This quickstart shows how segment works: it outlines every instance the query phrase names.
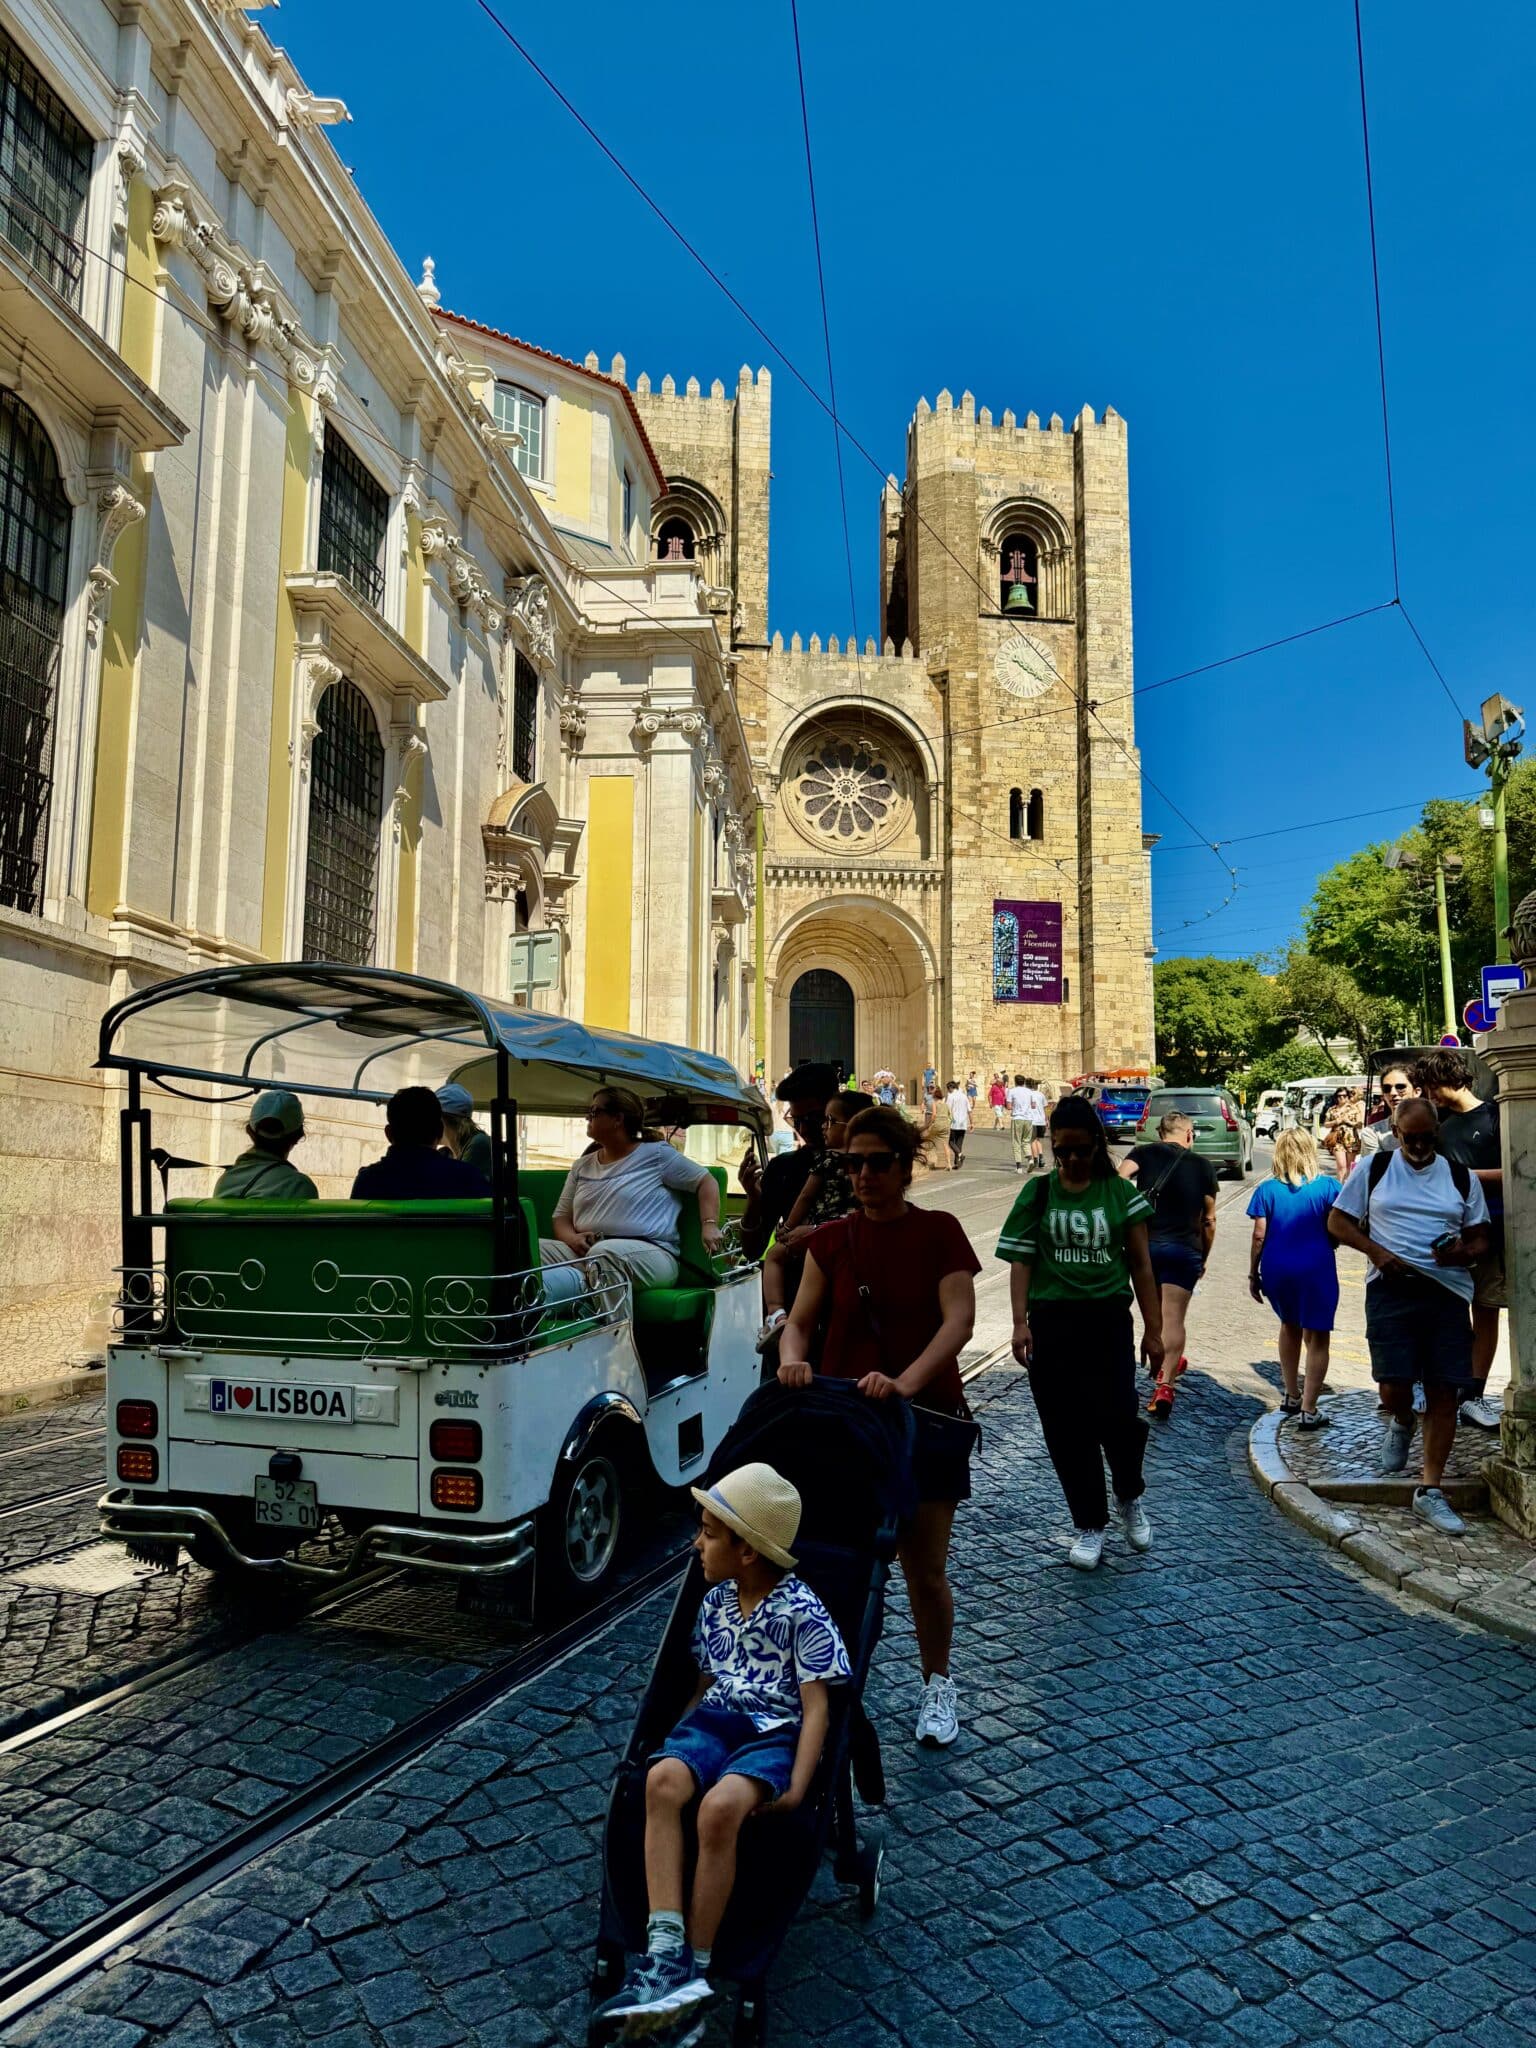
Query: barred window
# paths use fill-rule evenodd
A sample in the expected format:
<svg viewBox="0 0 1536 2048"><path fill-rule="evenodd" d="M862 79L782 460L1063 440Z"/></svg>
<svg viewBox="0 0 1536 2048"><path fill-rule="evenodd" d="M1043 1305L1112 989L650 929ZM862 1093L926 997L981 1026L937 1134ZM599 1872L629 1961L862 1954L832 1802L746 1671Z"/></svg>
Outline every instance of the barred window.
<svg viewBox="0 0 1536 2048"><path fill-rule="evenodd" d="M382 557L389 510L389 495L361 462L345 439L327 426L322 471L318 568L344 577L375 610L381 606L384 592Z"/></svg>
<svg viewBox="0 0 1536 2048"><path fill-rule="evenodd" d="M308 849L302 950L306 959L353 964L369 964L374 952L374 920L382 805L383 748L374 716L362 692L346 677L326 689L319 702L311 762Z"/></svg>
<svg viewBox="0 0 1536 2048"><path fill-rule="evenodd" d="M522 781L532 783L535 773L539 678L532 665L521 652L516 651L514 668L512 752L511 757L513 773Z"/></svg>
<svg viewBox="0 0 1536 2048"><path fill-rule="evenodd" d="M11 40L0 31L0 236L77 308L81 291L85 213L92 154L91 138Z"/></svg>
<svg viewBox="0 0 1536 2048"><path fill-rule="evenodd" d="M12 390L0 390L0 905L32 915L41 908L52 778L52 761L70 514L53 449L40 421Z"/></svg>
<svg viewBox="0 0 1536 2048"><path fill-rule="evenodd" d="M516 466L525 476L537 480L543 478L543 457L545 402L542 397L513 385L498 383L494 392L494 416L498 426L518 433L522 441L511 451Z"/></svg>

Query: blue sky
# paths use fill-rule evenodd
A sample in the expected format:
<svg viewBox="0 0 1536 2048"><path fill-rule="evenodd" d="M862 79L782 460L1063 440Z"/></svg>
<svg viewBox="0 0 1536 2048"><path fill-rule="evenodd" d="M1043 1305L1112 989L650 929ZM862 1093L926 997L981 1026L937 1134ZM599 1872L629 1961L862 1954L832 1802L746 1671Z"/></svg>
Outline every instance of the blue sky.
<svg viewBox="0 0 1536 2048"><path fill-rule="evenodd" d="M1137 679L1139 686L1393 596L1350 0L1301 0L1279 13L1212 0L1082 0L1070 8L937 10L906 0L802 0L801 21L841 413L884 470L902 471L906 422L919 396L969 388L996 413L1116 407L1130 422ZM471 0L441 0L428 14L399 0L293 0L261 18L319 92L345 96L355 122L331 135L405 260L434 254L445 304L569 355L624 353L629 373L732 380L743 361L774 369L773 628L845 635L851 626L830 426L796 382L635 196ZM1363 0L1403 598L1465 709L1496 689L1535 709L1533 414L1528 378L1536 294L1529 228L1536 183L1527 83L1536 72L1536 6L1504 0L1451 10L1427 0ZM1410 822L1423 798L1471 791L1456 716L1395 610L1148 695L1139 707L1147 827L1166 836L1153 865L1161 952L1261 950L1285 939L1320 867ZM494 0L519 36L795 362L822 387L823 353L788 0L703 10L586 5L573 14ZM861 634L876 630L877 474L844 444ZM1151 786L1153 780L1207 837L1226 839L1401 803L1400 813L1233 845L1242 888L1227 909L1190 929L1228 893L1224 872Z"/></svg>

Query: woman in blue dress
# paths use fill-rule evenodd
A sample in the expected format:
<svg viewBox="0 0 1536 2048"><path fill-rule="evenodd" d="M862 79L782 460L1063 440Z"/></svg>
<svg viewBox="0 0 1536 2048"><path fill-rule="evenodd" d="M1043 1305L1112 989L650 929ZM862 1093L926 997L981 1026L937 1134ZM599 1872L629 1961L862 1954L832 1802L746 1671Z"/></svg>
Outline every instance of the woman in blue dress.
<svg viewBox="0 0 1536 2048"><path fill-rule="evenodd" d="M1326 1374L1339 1293L1334 1247L1326 1221L1338 1191L1338 1182L1320 1172L1316 1144L1304 1129L1285 1130L1276 1138L1270 1177L1253 1192L1247 1213L1253 1220L1249 1286L1256 1302L1267 1298L1280 1320L1279 1354L1283 1383L1282 1415L1298 1415L1303 1430L1322 1427L1331 1419L1317 1410L1318 1395ZM1304 1346L1305 1374L1300 1373Z"/></svg>

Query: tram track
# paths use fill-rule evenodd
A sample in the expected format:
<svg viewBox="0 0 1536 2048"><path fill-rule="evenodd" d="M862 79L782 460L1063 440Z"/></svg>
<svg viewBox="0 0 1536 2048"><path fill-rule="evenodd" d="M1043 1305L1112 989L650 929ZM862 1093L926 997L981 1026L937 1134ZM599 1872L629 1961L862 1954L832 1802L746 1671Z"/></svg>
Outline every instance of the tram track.
<svg viewBox="0 0 1536 2048"><path fill-rule="evenodd" d="M72 1444L98 1440L106 1435L105 1425L18 1444L8 1449L0 1449L0 1462L22 1457L31 1457Z"/></svg>
<svg viewBox="0 0 1536 2048"><path fill-rule="evenodd" d="M9 2028L105 1959L126 1960L136 1944L180 1910L294 1834L329 1819L344 1806L509 1693L538 1678L618 1624L680 1574L693 1548L689 1543L667 1553L587 1611L534 1642L518 1646L452 1692L268 1808L262 1815L229 1833L0 1974L0 2027ZM73 1714L57 1717L58 1728L114 1698L130 1697L170 1675L162 1672L147 1675ZM198 1657L180 1661L193 1669Z"/></svg>
<svg viewBox="0 0 1536 2048"><path fill-rule="evenodd" d="M102 1477L98 1476L85 1484L48 1493L35 1495L0 1508L0 1523L19 1517L27 1513L63 1505L90 1496L99 1496L103 1485Z"/></svg>

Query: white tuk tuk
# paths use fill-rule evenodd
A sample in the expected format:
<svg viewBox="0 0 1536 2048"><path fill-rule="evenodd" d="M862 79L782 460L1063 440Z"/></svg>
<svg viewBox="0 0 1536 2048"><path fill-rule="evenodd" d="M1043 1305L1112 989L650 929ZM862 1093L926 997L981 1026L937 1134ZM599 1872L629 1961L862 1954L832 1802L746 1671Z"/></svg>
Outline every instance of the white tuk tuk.
<svg viewBox="0 0 1536 2048"><path fill-rule="evenodd" d="M576 1299L546 1302L538 1256L566 1170L519 1161L517 1133L535 1118L581 1119L595 1086L624 1085L709 1164L725 1196L727 1146L762 1148L770 1117L763 1098L718 1057L525 1011L414 975L361 967L265 964L220 968L157 984L117 1004L102 1020L99 1065L127 1076L121 1123L123 1277L107 1374L109 1487L100 1504L103 1528L141 1557L170 1568L183 1548L212 1570L325 1582L386 1562L526 1594L535 1565L542 1609L596 1593L612 1575L628 1504L646 1480L677 1488L701 1470L757 1381L758 1273L734 1248L709 1256L694 1203L683 1202L678 1285L633 1292L623 1272L595 1256ZM298 1092L318 1114L330 1103L384 1104L400 1086L460 1083L489 1115L494 1174L484 1201L266 1201L154 1198L153 1173L201 1163L171 1160L151 1142L149 1096L241 1104L269 1085Z"/></svg>

